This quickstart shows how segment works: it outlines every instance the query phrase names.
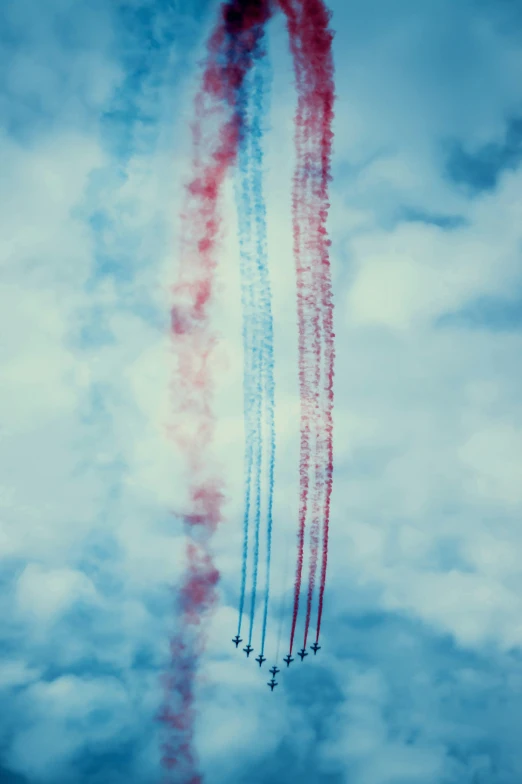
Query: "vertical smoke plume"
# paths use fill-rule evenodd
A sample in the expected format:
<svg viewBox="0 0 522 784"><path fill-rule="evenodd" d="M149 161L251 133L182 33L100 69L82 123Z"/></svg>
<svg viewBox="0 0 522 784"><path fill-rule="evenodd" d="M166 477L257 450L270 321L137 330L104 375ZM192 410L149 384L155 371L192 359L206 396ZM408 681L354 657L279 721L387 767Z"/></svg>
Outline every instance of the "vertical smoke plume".
<svg viewBox="0 0 522 784"><path fill-rule="evenodd" d="M214 438L215 423L213 412L214 378L213 352L218 341L210 320L221 221L219 197L227 170L236 162L240 125L236 99L246 74L251 67L256 41L268 16L268 5L258 0L232 0L221 5L219 21L209 39L201 89L196 97L193 129L193 174L186 188L185 207L182 214L181 250L177 281L172 290L171 334L173 350L177 363L173 394L174 422L172 429L173 438L185 456L192 509L184 516L188 540L186 556L187 569L179 589L177 631L172 640L170 667L164 679L166 700L159 716L168 729L168 738L163 747L163 766L167 779L188 784L198 784L201 780L193 744L196 717L194 707L195 672L205 644L203 620L215 603L218 573L212 562L210 540L222 518L223 484L221 477L209 462L208 454Z"/></svg>

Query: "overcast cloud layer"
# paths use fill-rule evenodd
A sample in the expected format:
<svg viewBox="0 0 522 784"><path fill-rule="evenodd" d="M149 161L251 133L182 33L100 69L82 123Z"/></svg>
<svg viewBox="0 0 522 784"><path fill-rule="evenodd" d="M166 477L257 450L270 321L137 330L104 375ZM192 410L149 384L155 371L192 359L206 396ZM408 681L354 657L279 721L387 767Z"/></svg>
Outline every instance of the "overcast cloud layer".
<svg viewBox="0 0 522 784"><path fill-rule="evenodd" d="M238 262L232 189L226 194L227 233L221 263L223 290L216 314L224 339L216 456L227 455L228 519L215 538L216 559L222 574L220 606L213 620L198 690L197 746L208 784L288 784L516 784L522 780L520 721L522 714L522 375L522 3L517 0L332 0L338 99L331 219L337 343L335 439L336 463L329 580L321 656L293 668L272 696L256 670L232 648L238 587L243 442ZM159 780L159 681L173 624L171 587L181 575L183 548L178 517L186 499L182 462L167 438L171 368L167 336L169 290L176 268L177 211L188 166L190 108L203 41L217 3L206 1L3 0L0 10L0 317L1 323L0 568L0 781L5 784L150 784ZM275 314L278 452L271 654L288 581L283 561L297 521L297 461L294 282L291 263L290 194L294 92L285 28L279 19L269 29L275 79L267 158L268 223Z"/></svg>

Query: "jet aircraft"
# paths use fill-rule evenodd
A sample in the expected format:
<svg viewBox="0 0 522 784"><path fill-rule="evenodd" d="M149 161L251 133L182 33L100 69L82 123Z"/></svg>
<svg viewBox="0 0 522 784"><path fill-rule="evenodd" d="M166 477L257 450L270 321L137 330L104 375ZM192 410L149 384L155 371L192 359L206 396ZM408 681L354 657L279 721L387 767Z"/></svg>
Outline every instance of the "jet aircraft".
<svg viewBox="0 0 522 784"><path fill-rule="evenodd" d="M246 647L242 650L246 653L247 657L248 658L251 652L254 650L252 646L251 646L249 642Z"/></svg>
<svg viewBox="0 0 522 784"><path fill-rule="evenodd" d="M303 661L305 656L309 655L308 654L303 647L298 653L301 659L301 661Z"/></svg>
<svg viewBox="0 0 522 784"><path fill-rule="evenodd" d="M238 646L242 641L242 639L238 636L240 635L236 635L235 638L232 639L232 642L235 643L235 644L237 650Z"/></svg>
<svg viewBox="0 0 522 784"><path fill-rule="evenodd" d="M318 650L320 650L321 646L319 646L317 642L315 642L310 646L314 653L314 655L316 655Z"/></svg>
<svg viewBox="0 0 522 784"><path fill-rule="evenodd" d="M273 676L274 677L279 672L280 672L279 668L278 668L275 666L273 666L269 671Z"/></svg>
<svg viewBox="0 0 522 784"><path fill-rule="evenodd" d="M274 689L278 684L273 677L270 682L267 682L267 684L271 689L272 693Z"/></svg>
<svg viewBox="0 0 522 784"><path fill-rule="evenodd" d="M260 653L260 655L254 660L257 662L258 662L260 667L265 660L266 662L266 658Z"/></svg>
<svg viewBox="0 0 522 784"><path fill-rule="evenodd" d="M289 652L289 654L283 659L287 665L287 667L289 667L290 663L294 661Z"/></svg>

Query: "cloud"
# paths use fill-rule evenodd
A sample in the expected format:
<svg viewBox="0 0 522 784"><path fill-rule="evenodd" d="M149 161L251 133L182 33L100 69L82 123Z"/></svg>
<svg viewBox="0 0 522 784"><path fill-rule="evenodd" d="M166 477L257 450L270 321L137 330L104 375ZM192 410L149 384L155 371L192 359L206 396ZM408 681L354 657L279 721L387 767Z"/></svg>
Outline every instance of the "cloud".
<svg viewBox="0 0 522 784"><path fill-rule="evenodd" d="M18 578L16 590L16 600L21 613L33 616L37 619L48 620L64 611L67 607L83 601L94 600L96 595L94 587L89 579L85 575L70 569L58 569L46 571L34 564L29 564Z"/></svg>
<svg viewBox="0 0 522 784"><path fill-rule="evenodd" d="M491 142L473 153L468 152L458 145L454 146L449 156L448 163L448 173L455 182L469 186L473 191L478 192L494 188L502 171L517 168L522 156L521 141L522 124L519 118L514 118L509 121L505 133L505 138L501 143Z"/></svg>
<svg viewBox="0 0 522 784"><path fill-rule="evenodd" d="M28 688L23 699L30 706L32 717L30 725L20 731L10 749L9 760L14 769L30 777L40 778L44 770L48 779L55 776L59 779L69 772L69 767L79 749L87 745L93 747L93 754L99 748L107 745L116 746L127 737L133 721L124 687L114 679L106 678L91 679L63 676L49 683L40 682Z"/></svg>

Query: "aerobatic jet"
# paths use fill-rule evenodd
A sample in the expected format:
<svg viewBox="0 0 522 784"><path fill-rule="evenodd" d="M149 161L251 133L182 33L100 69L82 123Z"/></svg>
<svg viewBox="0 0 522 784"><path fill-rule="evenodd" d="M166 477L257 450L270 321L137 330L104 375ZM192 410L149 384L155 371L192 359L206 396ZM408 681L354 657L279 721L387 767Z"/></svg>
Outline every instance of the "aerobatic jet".
<svg viewBox="0 0 522 784"><path fill-rule="evenodd" d="M280 672L279 668L278 668L275 666L273 666L269 671L273 676L274 677L279 672Z"/></svg>
<svg viewBox="0 0 522 784"><path fill-rule="evenodd" d="M290 663L294 661L294 660L289 653L283 660L287 665L288 668L290 664Z"/></svg>
<svg viewBox="0 0 522 784"><path fill-rule="evenodd" d="M242 650L246 653L247 657L248 658L251 652L254 650L252 646L251 646L249 642L246 647Z"/></svg>
<svg viewBox="0 0 522 784"><path fill-rule="evenodd" d="M308 655L303 646L303 648L298 652L298 656L300 656L302 662L304 659L304 657Z"/></svg>
<svg viewBox="0 0 522 784"><path fill-rule="evenodd" d="M316 655L318 650L320 650L321 646L319 646L317 642L315 642L310 646L314 653L314 655Z"/></svg>
<svg viewBox="0 0 522 784"><path fill-rule="evenodd" d="M273 677L270 682L267 682L267 684L271 689L272 693L274 689L278 684Z"/></svg>
<svg viewBox="0 0 522 784"><path fill-rule="evenodd" d="M232 642L235 643L235 644L237 650L238 646L242 641L242 639L238 636L240 635L236 635L235 638L232 639Z"/></svg>
<svg viewBox="0 0 522 784"><path fill-rule="evenodd" d="M262 664L266 659L261 653L255 660L257 663L258 661L260 668Z"/></svg>

